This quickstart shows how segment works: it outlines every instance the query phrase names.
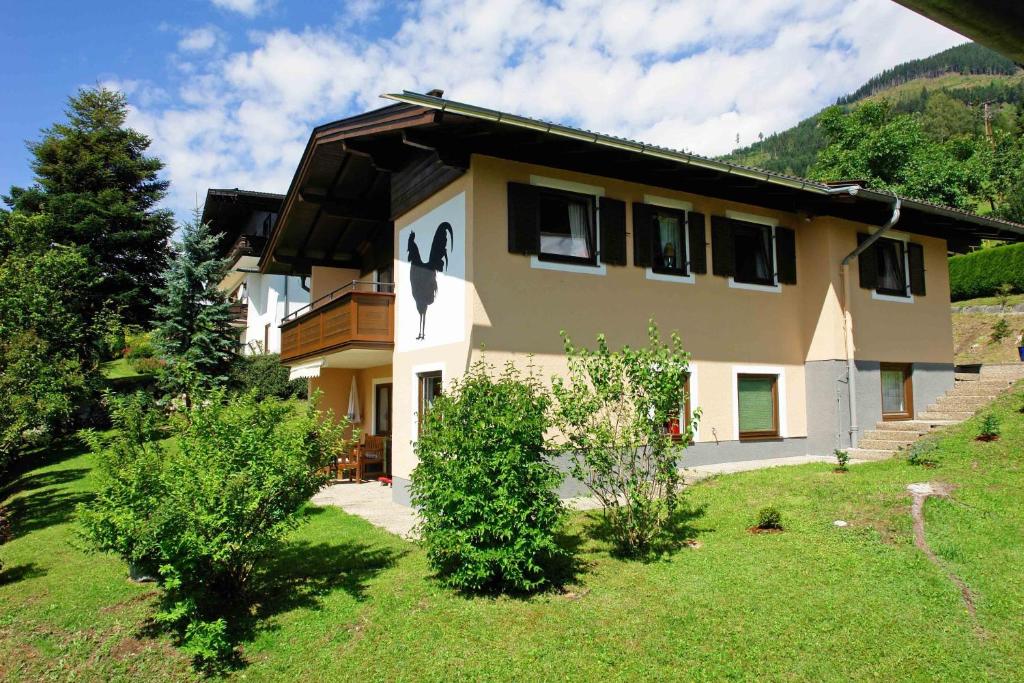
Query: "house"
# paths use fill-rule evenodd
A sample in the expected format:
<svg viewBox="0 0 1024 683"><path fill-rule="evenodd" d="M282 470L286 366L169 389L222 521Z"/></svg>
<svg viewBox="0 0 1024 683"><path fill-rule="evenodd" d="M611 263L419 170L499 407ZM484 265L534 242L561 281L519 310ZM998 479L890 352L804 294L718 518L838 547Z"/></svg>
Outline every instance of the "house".
<svg viewBox="0 0 1024 683"><path fill-rule="evenodd" d="M394 498L407 504L419 415L438 393L485 350L490 363L534 361L546 374L565 372L560 330L588 345L603 331L612 346L645 343L647 319L655 318L664 332L678 330L693 359L688 406L704 412L686 463L699 464L814 454L856 444L861 430L879 421L908 419L952 386L954 376L947 252L966 250L984 238L1024 240L1024 226L845 183L831 185L729 164L681 152L451 101L436 92L388 95L392 105L314 129L259 261L260 273L310 278L312 306L283 319L281 354L293 377L306 377L335 413L348 413L355 383L363 431L391 437Z"/></svg>
<svg viewBox="0 0 1024 683"><path fill-rule="evenodd" d="M229 265L219 287L229 294L233 303L234 323L239 331L239 352L247 354L280 352L281 331L280 326L284 318L309 304L308 277L262 273L258 269L259 260L279 213L284 195L233 189L209 189L201 218L220 238L221 255Z"/></svg>

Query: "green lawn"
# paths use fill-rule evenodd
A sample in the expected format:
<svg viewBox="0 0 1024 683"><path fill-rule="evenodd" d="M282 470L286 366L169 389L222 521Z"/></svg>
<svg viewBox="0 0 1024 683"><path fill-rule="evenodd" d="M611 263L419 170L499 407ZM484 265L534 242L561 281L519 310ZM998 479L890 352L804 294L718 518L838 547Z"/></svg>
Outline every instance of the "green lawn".
<svg viewBox="0 0 1024 683"><path fill-rule="evenodd" d="M114 380L128 378L141 377L143 373L140 373L134 369L126 358L119 358L114 360L109 361L102 363L102 372L105 377L110 380Z"/></svg>
<svg viewBox="0 0 1024 683"><path fill-rule="evenodd" d="M1024 582L1020 581L1024 560L1024 391L999 402L1003 439L992 443L974 442L975 420L942 437L938 468L926 470L897 460L853 466L847 475L821 464L732 475L706 481L690 489L693 536L700 544L659 561L640 563L612 559L605 544L589 537L587 517L574 517L573 542L579 544L580 573L566 591L529 598L465 598L441 588L430 578L422 550L334 509L314 509L272 566L273 595L259 608L252 632L242 644L244 664L228 676L253 680L451 680L455 679L846 680L1019 680L1024 667ZM188 663L165 637L150 635L145 627L155 589L126 582L124 567L114 558L84 554L75 544L71 505L89 496L91 457L70 449L52 454L47 464L23 474L1 495L14 510L16 539L0 548L0 680L165 680L192 678ZM978 610L975 623L947 575L913 547L907 483L936 480L956 486L951 500L928 499L925 509L928 540L944 562L971 587ZM757 509L771 503L781 509L787 531L776 536L747 533ZM833 526L837 518L849 521L847 529Z"/></svg>
<svg viewBox="0 0 1024 683"><path fill-rule="evenodd" d="M952 302L953 308L958 308L970 306L997 306L1002 303L1000 297L994 296L983 297L972 299ZM1007 297L1007 303L1008 306L1024 303L1024 294L1014 294Z"/></svg>

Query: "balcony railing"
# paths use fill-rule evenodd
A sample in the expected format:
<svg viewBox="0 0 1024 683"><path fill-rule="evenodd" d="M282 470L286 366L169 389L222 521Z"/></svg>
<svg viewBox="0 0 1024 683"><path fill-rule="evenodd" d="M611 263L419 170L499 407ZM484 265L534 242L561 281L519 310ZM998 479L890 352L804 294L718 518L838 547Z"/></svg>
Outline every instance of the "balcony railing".
<svg viewBox="0 0 1024 683"><path fill-rule="evenodd" d="M394 283L353 281L285 317L281 326L281 360L285 362L351 348L391 349L394 343Z"/></svg>

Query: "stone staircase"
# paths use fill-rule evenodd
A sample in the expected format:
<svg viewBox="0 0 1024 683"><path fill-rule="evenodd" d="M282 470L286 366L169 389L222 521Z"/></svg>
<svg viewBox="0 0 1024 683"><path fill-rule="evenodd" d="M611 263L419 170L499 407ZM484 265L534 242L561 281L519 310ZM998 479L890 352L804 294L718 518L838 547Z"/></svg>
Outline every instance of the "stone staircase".
<svg viewBox="0 0 1024 683"><path fill-rule="evenodd" d="M1015 381L1024 378L1024 364L1008 365L982 365L977 372L957 372L954 387L921 412L913 420L877 422L874 430L866 430L860 437L857 448L847 449L852 460L879 460L888 458L905 449L924 435L934 430L959 423L969 418L1011 387Z"/></svg>

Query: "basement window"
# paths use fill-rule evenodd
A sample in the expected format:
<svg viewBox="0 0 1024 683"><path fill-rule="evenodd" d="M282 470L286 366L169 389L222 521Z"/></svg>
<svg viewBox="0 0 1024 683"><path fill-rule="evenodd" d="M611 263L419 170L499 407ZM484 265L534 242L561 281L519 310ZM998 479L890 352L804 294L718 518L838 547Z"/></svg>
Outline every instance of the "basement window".
<svg viewBox="0 0 1024 683"><path fill-rule="evenodd" d="M759 374L738 374L737 379L739 439L754 439L777 438L779 434L778 379L777 375Z"/></svg>

